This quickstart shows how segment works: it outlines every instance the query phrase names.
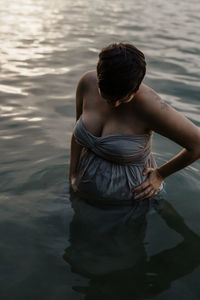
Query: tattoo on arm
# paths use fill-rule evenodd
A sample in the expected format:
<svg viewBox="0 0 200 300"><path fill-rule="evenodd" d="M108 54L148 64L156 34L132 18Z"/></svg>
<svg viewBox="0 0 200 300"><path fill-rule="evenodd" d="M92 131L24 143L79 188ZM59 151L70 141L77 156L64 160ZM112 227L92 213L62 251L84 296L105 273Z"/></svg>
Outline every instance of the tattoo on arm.
<svg viewBox="0 0 200 300"><path fill-rule="evenodd" d="M155 100L160 102L161 108L163 110L169 110L168 104L158 96L157 97L156 95Z"/></svg>
<svg viewBox="0 0 200 300"><path fill-rule="evenodd" d="M161 101L161 109L165 110L169 110L168 104L166 103L162 100Z"/></svg>

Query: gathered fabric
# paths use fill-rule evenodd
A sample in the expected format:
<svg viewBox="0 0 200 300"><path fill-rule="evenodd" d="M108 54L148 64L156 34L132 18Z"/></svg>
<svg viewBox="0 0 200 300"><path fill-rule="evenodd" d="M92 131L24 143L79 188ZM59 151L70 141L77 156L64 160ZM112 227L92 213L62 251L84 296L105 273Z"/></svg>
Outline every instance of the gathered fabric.
<svg viewBox="0 0 200 300"><path fill-rule="evenodd" d="M134 194L131 190L145 181L148 176L142 174L144 168L157 168L157 164L152 153L152 134L112 134L99 137L95 136L88 131L82 121L82 117L81 115L74 128L74 136L78 143L83 146L82 152L79 161L77 173L76 183L79 195L91 201L98 201L108 203L123 203L133 201ZM158 198L163 188L163 181L156 196Z"/></svg>

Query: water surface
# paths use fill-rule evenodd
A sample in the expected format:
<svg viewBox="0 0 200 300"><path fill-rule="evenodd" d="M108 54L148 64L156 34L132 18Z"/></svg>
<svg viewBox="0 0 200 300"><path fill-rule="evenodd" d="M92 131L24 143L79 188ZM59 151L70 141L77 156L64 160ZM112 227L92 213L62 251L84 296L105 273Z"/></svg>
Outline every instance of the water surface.
<svg viewBox="0 0 200 300"><path fill-rule="evenodd" d="M200 296L199 279L200 273L198 253L200 229L199 217L200 213L200 160L167 178L168 203L162 215L154 211L148 217L140 233L136 230L136 238L133 224L143 224L143 218L135 222L133 215L127 209L107 211L85 205L69 195L67 176L68 175L71 133L75 122L75 89L78 80L83 73L96 67L99 52L102 47L112 42L129 42L134 44L145 53L148 65L145 82L159 93L165 101L182 113L200 127L199 83L200 77L199 18L200 4L198 0L186 1L145 1L125 0L107 1L21 0L9 1L2 0L0 12L1 63L0 86L1 134L0 179L1 193L0 199L1 263L1 299L93 299L178 299L197 300ZM157 163L161 165L181 150L180 146L156 133L153 138L153 150Z"/></svg>

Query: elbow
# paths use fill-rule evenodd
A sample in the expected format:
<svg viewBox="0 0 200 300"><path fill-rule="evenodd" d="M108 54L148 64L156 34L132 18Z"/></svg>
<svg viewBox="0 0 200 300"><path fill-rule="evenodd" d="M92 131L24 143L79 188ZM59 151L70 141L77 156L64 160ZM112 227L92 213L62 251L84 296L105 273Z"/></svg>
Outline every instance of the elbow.
<svg viewBox="0 0 200 300"><path fill-rule="evenodd" d="M200 158L200 143L196 146L195 150L197 151L195 151L197 156L197 160L198 159Z"/></svg>
<svg viewBox="0 0 200 300"><path fill-rule="evenodd" d="M198 146L198 147L192 150L190 148L189 152L190 150L193 154L193 156L195 159L196 160L200 158L200 146Z"/></svg>
<svg viewBox="0 0 200 300"><path fill-rule="evenodd" d="M197 151L197 155L199 159L200 157L200 145L199 145Z"/></svg>
<svg viewBox="0 0 200 300"><path fill-rule="evenodd" d="M192 141L190 141L190 148L189 150L193 152L195 157L197 158L195 159L199 159L200 157L200 128L198 128L198 133L193 135Z"/></svg>

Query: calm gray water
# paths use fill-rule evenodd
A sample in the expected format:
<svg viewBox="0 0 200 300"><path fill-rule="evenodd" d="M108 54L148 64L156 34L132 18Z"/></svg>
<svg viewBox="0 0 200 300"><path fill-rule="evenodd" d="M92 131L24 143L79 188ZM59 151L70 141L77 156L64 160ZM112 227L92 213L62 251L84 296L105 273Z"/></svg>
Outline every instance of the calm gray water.
<svg viewBox="0 0 200 300"><path fill-rule="evenodd" d="M168 200L165 210L160 214L152 211L145 222L141 217L134 221L134 215L125 208L110 210L104 210L86 205L69 195L67 178L68 174L70 141L71 132L75 122L75 89L78 80L83 73L95 68L100 49L109 43L121 41L133 43L146 54L148 69L145 82L157 91L170 104L200 127L200 71L200 34L199 1L125 0L106 1L88 0L33 0L1 0L0 21L1 58L0 89L1 130L0 181L1 190L0 203L0 229L1 237L0 258L0 279L1 299L59 300L100 299L151 299L162 300L169 299L196 300L200 298L200 254L200 160L166 179ZM153 150L158 165L162 164L181 150L180 145L154 133Z"/></svg>

